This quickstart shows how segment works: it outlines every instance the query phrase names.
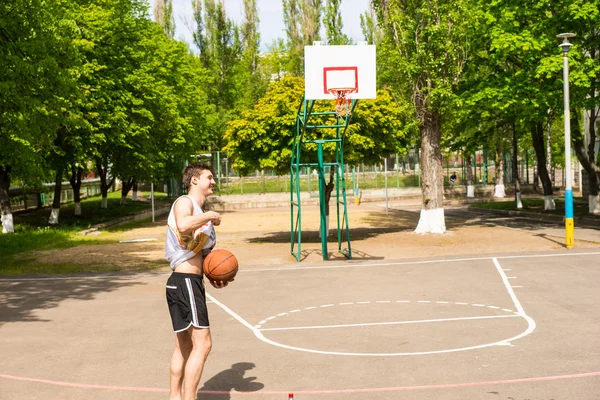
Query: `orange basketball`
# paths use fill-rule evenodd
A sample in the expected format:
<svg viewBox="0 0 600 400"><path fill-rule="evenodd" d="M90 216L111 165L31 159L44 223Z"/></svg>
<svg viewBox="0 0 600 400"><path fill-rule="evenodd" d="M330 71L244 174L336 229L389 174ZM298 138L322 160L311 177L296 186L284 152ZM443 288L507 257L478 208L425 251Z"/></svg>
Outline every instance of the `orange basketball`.
<svg viewBox="0 0 600 400"><path fill-rule="evenodd" d="M238 270L238 260L230 251L223 249L218 249L210 252L205 258L203 262L203 271L207 278L214 281L232 281Z"/></svg>

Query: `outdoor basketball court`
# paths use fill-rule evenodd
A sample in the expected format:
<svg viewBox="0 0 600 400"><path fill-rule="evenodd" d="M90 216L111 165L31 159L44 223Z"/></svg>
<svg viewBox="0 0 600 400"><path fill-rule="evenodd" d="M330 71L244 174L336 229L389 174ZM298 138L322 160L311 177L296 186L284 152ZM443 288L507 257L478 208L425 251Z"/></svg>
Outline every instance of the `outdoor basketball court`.
<svg viewBox="0 0 600 400"><path fill-rule="evenodd" d="M598 316L600 270L596 267L600 251L576 251L539 254L374 262L342 261L274 266L244 266L235 281L222 291L208 287L214 347L202 377L199 399L286 399L290 391L299 399L597 399L600 392L600 322ZM166 273L153 273L0 279L3 307L0 313L0 399L164 399L168 397L168 365L174 339L164 299Z"/></svg>

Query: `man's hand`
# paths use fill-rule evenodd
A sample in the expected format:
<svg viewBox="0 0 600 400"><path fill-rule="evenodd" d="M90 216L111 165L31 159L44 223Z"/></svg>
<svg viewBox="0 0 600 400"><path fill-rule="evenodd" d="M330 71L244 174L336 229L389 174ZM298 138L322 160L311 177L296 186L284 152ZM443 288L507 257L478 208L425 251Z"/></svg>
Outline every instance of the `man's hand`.
<svg viewBox="0 0 600 400"><path fill-rule="evenodd" d="M210 219L213 223L213 225L217 226L220 225L221 221L221 215L218 213L214 211L208 211L206 214Z"/></svg>
<svg viewBox="0 0 600 400"><path fill-rule="evenodd" d="M229 283L231 281L216 281L209 279L209 281L213 287L217 288L218 289L226 287ZM233 281L233 280L234 279L230 280Z"/></svg>

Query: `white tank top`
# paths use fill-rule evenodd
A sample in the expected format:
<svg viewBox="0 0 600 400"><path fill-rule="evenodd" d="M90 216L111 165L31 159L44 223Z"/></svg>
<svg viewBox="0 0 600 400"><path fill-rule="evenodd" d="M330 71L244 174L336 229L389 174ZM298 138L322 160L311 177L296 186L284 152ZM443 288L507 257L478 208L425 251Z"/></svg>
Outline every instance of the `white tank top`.
<svg viewBox="0 0 600 400"><path fill-rule="evenodd" d="M216 243L216 235L212 221L195 230L192 235L180 233L177 228L174 212L175 204L183 197L187 197L192 201L193 207L193 215L200 215L204 213L201 207L190 196L184 195L175 200L168 217L166 237L165 256L173 270L181 263L190 259L201 251L205 254L209 253Z"/></svg>

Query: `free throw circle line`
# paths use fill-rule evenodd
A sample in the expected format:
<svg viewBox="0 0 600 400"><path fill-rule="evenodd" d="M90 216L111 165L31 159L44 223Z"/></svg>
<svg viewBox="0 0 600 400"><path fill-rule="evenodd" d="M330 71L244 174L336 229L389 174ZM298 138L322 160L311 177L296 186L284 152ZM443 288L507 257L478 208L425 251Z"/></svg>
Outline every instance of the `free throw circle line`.
<svg viewBox="0 0 600 400"><path fill-rule="evenodd" d="M292 330L315 329L341 328L370 326L389 325L416 324L419 323L447 322L452 321L475 320L487 319L502 318L521 317L515 314L513 315L481 316L469 317L448 318L444 319L415 320L409 321L376 322L374 323L345 324L337 325L311 326L292 327L272 328L265 328L259 330L261 331L273 331Z"/></svg>
<svg viewBox="0 0 600 400"><path fill-rule="evenodd" d="M491 343L460 348L432 351L414 352L392 353L364 353L342 352L324 351L304 348L286 345L272 340L265 337L259 329L249 323L231 309L220 302L207 292L206 295L212 302L220 307L226 312L253 332L258 339L264 342L275 346L292 350L319 354L351 356L367 356L382 357L401 356L418 355L439 354L456 352L483 348L500 345L504 345L528 335L535 329L536 325L533 319L527 315L518 315L528 321L528 328L523 332L516 336L499 341Z"/></svg>

